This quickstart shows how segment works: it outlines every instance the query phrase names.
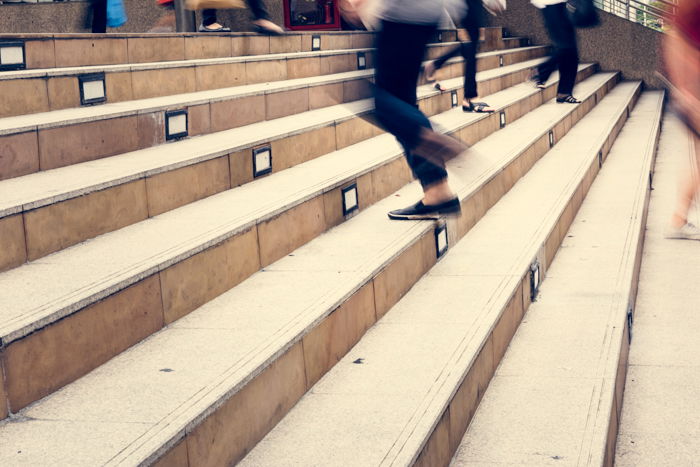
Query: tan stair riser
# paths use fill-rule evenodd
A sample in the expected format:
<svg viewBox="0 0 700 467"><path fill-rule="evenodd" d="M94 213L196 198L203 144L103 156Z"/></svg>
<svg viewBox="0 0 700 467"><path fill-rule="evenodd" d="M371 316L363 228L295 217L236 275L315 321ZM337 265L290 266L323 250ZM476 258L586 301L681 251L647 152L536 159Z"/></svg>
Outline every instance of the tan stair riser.
<svg viewBox="0 0 700 467"><path fill-rule="evenodd" d="M4 377L2 370L2 366L0 364L0 420L1 420L7 417L9 413L9 408L7 398L5 394L5 390Z"/></svg>
<svg viewBox="0 0 700 467"><path fill-rule="evenodd" d="M300 58L268 59L257 61L216 64L189 64L173 67L138 70L104 71L106 102L111 103L159 97L245 85L354 71L358 69L356 52L341 52L333 55ZM78 73L70 75L0 80L0 93L5 96L15 96L0 105L0 117L6 117L71 108L81 107ZM365 50L368 69L373 65L373 52L369 49Z"/></svg>
<svg viewBox="0 0 700 467"><path fill-rule="evenodd" d="M0 354L7 380L6 387L11 411L16 412L92 370L124 349L113 342L116 334L125 334L123 326L134 326L137 337L132 340L131 346L143 339L140 333L161 316L163 325L169 324L238 284L260 268L272 263L316 237L321 233L343 221L343 217L336 212L341 206L339 188L297 205L272 219L260 222L257 226L175 264L158 273L87 308L90 312L96 310L85 319L83 310L79 310L58 322L61 328L50 325L21 340L7 344ZM387 196L412 179L403 158L398 157L390 163L356 179L361 209ZM475 204L473 198L464 203L465 213L461 219L478 219L498 199L494 196L496 185L491 183L483 188L488 193ZM85 340L80 342L72 338L71 331L89 329L88 319L95 314L102 314L96 320L101 323L93 333L80 332ZM115 309L130 316L124 323L115 323ZM84 363L81 358L88 353L103 361ZM545 153L548 146L547 135L543 135L538 142ZM159 282L160 287L147 288L142 284L150 279ZM125 300L123 296L139 288L139 297ZM508 179L514 183L524 172ZM143 302L152 303L152 309L145 308ZM466 232L472 225L459 227ZM46 356L42 349L52 349ZM386 180L393 180L393 185L386 184ZM131 304L135 309L126 310ZM499 181L500 187L506 186Z"/></svg>
<svg viewBox="0 0 700 467"><path fill-rule="evenodd" d="M307 57L261 58L249 61L232 61L228 63L195 63L148 66L142 69L131 70L123 66L97 70L104 70L106 102L113 103L254 84L292 79L306 78L358 70L357 50L320 54L313 52ZM11 98L0 104L0 118L71 108L81 107L80 99L79 76L97 71L75 69L54 75L0 79L0 93ZM434 58L450 48L455 44L435 44L429 48L429 56ZM374 61L374 49L361 49L366 59L366 68L372 68Z"/></svg>
<svg viewBox="0 0 700 467"><path fill-rule="evenodd" d="M261 83L319 76L358 70L357 50L321 55L312 52L309 57L290 57L214 64L200 63L190 63L167 66L157 66L136 70L108 68L104 70L106 102L113 103ZM96 72L92 70L84 71L77 69L64 74L0 80L0 94L13 97L5 101L0 107L0 118L56 110L81 107L79 80L80 75ZM374 63L374 49L361 49L366 59L366 68L372 68ZM430 48L431 54L437 56L452 46L438 45Z"/></svg>
<svg viewBox="0 0 700 467"><path fill-rule="evenodd" d="M302 389L285 387L284 380L279 375L277 380L269 380L254 387L248 385L225 402L199 424L188 431L184 440L173 440L174 448L165 453L155 464L165 466L176 460L184 465L231 465L241 460L303 395ZM448 451L441 448L443 444L450 445L453 433L457 426L464 425L464 431L497 366L513 334L529 303L529 274L525 274L518 288L512 295L506 310L466 379L477 400L473 405L467 405L469 395L463 395L465 410L460 410L462 420L451 422L448 408L418 463L429 467L448 464L462 436L455 438L454 448ZM520 169L515 177L509 176L507 168L490 182L484 183L476 193L462 202L463 213L459 220L451 223L457 240L461 239L468 231L530 168L541 157L549 150L548 134L544 134L509 166ZM375 300L375 315L377 321L411 288L434 263L435 248L434 237L431 230L418 241L431 245L422 247L422 256L414 257L405 255L384 270L387 274L385 281L380 281L381 274L373 279ZM331 363L322 373L308 372L308 362L299 355L294 363L284 362L289 367L296 366L296 374L314 375L307 383L307 390L352 348L353 344L343 347L342 352L327 351L319 357ZM307 357L310 338L318 333L326 333L321 342L332 342L339 325L323 321L301 339L302 350L297 350L299 342L292 345L283 358L299 352ZM282 394L259 395L252 400L263 385L278 388ZM250 430L235 420L260 420L264 425ZM588 109L574 121L581 119L593 106L594 100L592 95L586 102L590 102ZM377 298L385 295L391 298L382 306ZM280 360L278 359L257 378L266 375ZM616 79L603 87L603 94L613 87ZM399 290L391 290L390 284L400 284ZM384 295L379 292L381 282L386 291ZM407 270L411 280L404 283ZM554 127L564 130L563 122ZM558 237L559 224L553 230ZM355 312L361 316L364 310L360 309ZM274 412L282 407L285 413ZM453 224L463 224L455 229ZM263 423L270 419L274 423ZM366 326L365 321L359 327ZM561 219L558 224L566 222Z"/></svg>
<svg viewBox="0 0 700 467"><path fill-rule="evenodd" d="M273 156L273 173L379 135L382 131L371 122L371 116L364 115L303 133L271 141L209 160L126 183L12 216L0 219L0 232L4 231L11 242L0 258L0 271L7 270L94 237L120 228L243 184L253 180L252 154L250 149L270 144ZM512 122L554 95L554 85L550 85L548 89L504 109L508 123ZM498 128L498 117L492 114L490 123L480 122L460 130L460 137L469 144L474 144ZM450 93L443 93L421 99L421 108L431 116L451 109ZM591 67L579 72L579 79L585 79L595 71ZM486 87L494 88L487 82Z"/></svg>
<svg viewBox="0 0 700 467"><path fill-rule="evenodd" d="M25 40L26 69L35 69L104 65L132 64L156 62L220 58L281 53L295 53L312 51L312 34L288 34L284 36L274 37L258 35L196 35L121 37L111 35L104 37L64 37L30 38ZM335 35L321 33L321 51L372 47L374 34L358 33ZM13 39L12 35L0 39Z"/></svg>
<svg viewBox="0 0 700 467"><path fill-rule="evenodd" d="M7 155L0 163L0 180L11 178L150 147L161 144L165 141L165 111L160 111L43 129L0 137L0 146ZM221 131L314 109L350 102L371 96L370 82L363 78L267 93L255 96L238 97L170 109L175 110L184 109L188 111L188 124L191 136ZM523 72L512 76L495 78L479 84L482 95L496 92L523 80ZM516 52L511 60L518 62L540 57L543 53L543 49ZM462 63L455 63L446 68L445 78L462 76Z"/></svg>
<svg viewBox="0 0 700 467"><path fill-rule="evenodd" d="M503 307L499 318L477 357L440 418L413 465L434 467L448 466L462 439L484 393L519 324L530 305L530 278L529 271L525 271L521 279L520 284L509 300ZM559 247L594 180L599 171L599 164L597 157L591 161L587 172L568 201L567 206L546 238L536 258L545 259L541 264L541 277L546 279L546 272L549 268ZM606 156L628 114L623 114L615 126L617 130L610 133L600 150ZM614 407L611 431L618 431L615 417L619 417L620 409ZM639 89L628 109L632 108L639 95ZM624 384L624 376L618 372L617 380Z"/></svg>
<svg viewBox="0 0 700 467"><path fill-rule="evenodd" d="M24 40L27 69L40 69L64 67L106 65L220 58L281 53L292 53L312 51L312 36L317 35L321 36L320 51L368 48L373 46L374 34L363 32L339 34L317 32L302 34L289 33L281 37L257 35L212 35L145 36L139 37L110 35L106 37L60 37L28 38ZM500 45L501 33L500 28L482 29L483 50L490 50ZM441 35L442 42L450 42L457 39L453 31L446 31ZM0 40L16 40L18 36L0 36ZM501 40L506 43L517 43L520 39L511 38Z"/></svg>

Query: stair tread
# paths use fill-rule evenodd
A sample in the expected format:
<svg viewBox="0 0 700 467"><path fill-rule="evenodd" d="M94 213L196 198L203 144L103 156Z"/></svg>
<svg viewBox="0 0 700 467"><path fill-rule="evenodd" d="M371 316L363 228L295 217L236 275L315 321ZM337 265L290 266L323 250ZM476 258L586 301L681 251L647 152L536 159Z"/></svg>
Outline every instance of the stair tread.
<svg viewBox="0 0 700 467"><path fill-rule="evenodd" d="M532 304L505 355L453 461L454 467L479 462L536 464L555 459L571 465L603 465L621 347L637 255L637 250L642 233L649 174L654 153L664 96L662 91L648 91L643 94L622 130L572 225L540 290L537 302Z"/></svg>
<svg viewBox="0 0 700 467"><path fill-rule="evenodd" d="M310 111L273 120L269 120L232 129L118 155L0 181L0 217L36 208L141 178L172 170L277 139L345 120L372 111L373 105L371 98ZM529 84L519 84L488 97L492 106L537 93ZM440 94L431 85L419 86L419 99ZM462 87L461 77L441 82L447 91ZM590 68L593 64L580 65L579 70ZM482 117L475 115L474 121Z"/></svg>
<svg viewBox="0 0 700 467"><path fill-rule="evenodd" d="M62 67L8 71L0 73L0 80L38 78L104 72L115 72L138 71L168 68L175 68L189 66L198 66L282 60L329 56L374 51L372 47L360 47L356 48L312 51L273 53L197 59L189 59L152 62ZM461 44L453 41L428 44L426 48L442 47ZM484 52L484 56L498 55L504 51L496 51Z"/></svg>
<svg viewBox="0 0 700 467"><path fill-rule="evenodd" d="M514 186L430 272L396 305L363 338L296 406L242 462L241 466L284 465L409 465L413 462L497 320L501 310L522 283L523 276L590 164L591 149L611 127L611 114L620 115L639 88L640 83L624 83L617 86ZM489 252L489 261L474 252ZM360 357L364 364L353 364Z"/></svg>
<svg viewBox="0 0 700 467"><path fill-rule="evenodd" d="M147 276L250 227L312 197L364 173L374 166L401 156L401 148L391 135L385 134L267 177L101 236L0 274L0 302L9 304L0 311L0 338L5 344ZM505 128L513 135L507 139L512 145L535 137L528 131L544 123L553 122L574 109L549 102ZM435 117L436 122L449 126L480 117L476 114L465 114L458 110L445 112L445 121ZM592 92L613 73L594 76L579 86L582 95ZM492 139L486 138L483 145L488 152L504 153ZM472 170L479 159L475 159L467 166ZM525 128L523 134L518 135L517 128ZM75 272L69 275L59 273L68 270ZM306 180L301 187L298 180Z"/></svg>
<svg viewBox="0 0 700 467"><path fill-rule="evenodd" d="M0 135L17 133L39 128L50 128L67 124L94 121L98 119L113 118L134 113L151 111L186 105L193 105L231 98L243 97L287 90L322 84L330 84L350 79L369 78L373 76L375 70L367 69L312 77L237 86L212 90L112 103L97 106L79 107L32 114L0 118ZM481 72L477 77L484 78L503 70L515 70L523 68L520 63ZM497 54L507 54L542 48L541 46L533 46L499 50ZM476 55L479 57L494 55L493 51ZM535 59L527 62L539 63L540 59ZM458 58L452 61L462 60Z"/></svg>
<svg viewBox="0 0 700 467"><path fill-rule="evenodd" d="M75 452L74 443L80 442L88 463L118 461L133 463L152 456L167 443L176 443L184 430L200 421L224 397L242 385L273 357L281 352L321 316L333 309L392 258L434 227L431 222L391 222L385 212L419 196L420 188L414 183L364 211L264 270L255 274L241 284L89 374L24 411L29 418L22 422L10 422L0 425L1 436L9 441L0 446L0 459L16 460L18 445L25 456L42 455L36 443L43 438L38 433L45 429L67 435L73 439L54 438L45 441L55 444L45 450L58 458ZM488 171L499 171L497 159L506 164L513 156L510 152L482 154L478 143L467 161L456 160L449 168L457 176L453 182L463 197L476 190ZM73 420L82 420L87 431L96 423L110 424L119 434L108 438L100 435L100 430L91 430L90 448L85 447L85 437L75 436L75 424ZM580 95L589 95L605 82L594 80L579 84ZM559 110L559 119L574 109L549 102L543 106L544 114L554 116L549 107ZM518 131L516 122L509 126L514 136L520 133L523 146L529 144L530 135ZM447 113L444 124L471 116L452 111ZM536 109L534 114L544 131L553 123L547 118L538 118ZM104 391L117 391L120 395L108 396ZM177 369L167 373L159 371L164 368ZM193 379L190 372L201 372ZM141 244L131 241L132 248ZM273 281L270 276L282 278ZM466 167L466 174L459 174Z"/></svg>
<svg viewBox="0 0 700 467"><path fill-rule="evenodd" d="M693 157L688 130L673 113L667 112L664 118L651 197L629 358L629 365L615 460L615 466L688 466L697 463L700 444L697 402L697 393L700 382L698 370L698 322L697 305L700 301L700 291L697 286L700 265L697 242L665 239L665 235L676 205L681 175L689 172L689 162ZM700 225L697 208L691 208L688 219L696 225Z"/></svg>

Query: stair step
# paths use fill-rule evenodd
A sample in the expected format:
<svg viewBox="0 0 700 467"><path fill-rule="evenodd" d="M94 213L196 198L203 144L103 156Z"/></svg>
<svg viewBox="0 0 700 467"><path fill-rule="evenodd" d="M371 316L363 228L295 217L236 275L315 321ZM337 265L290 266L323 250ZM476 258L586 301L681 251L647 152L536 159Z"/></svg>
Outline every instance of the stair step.
<svg viewBox="0 0 700 467"><path fill-rule="evenodd" d="M502 361L453 460L452 466L483 464L545 464L554 461L569 465L612 465L627 362L629 335L627 314L634 304L650 185L649 181L658 137L664 96L662 91L648 91L642 95L621 132L562 244L542 286L537 302L532 304Z"/></svg>
<svg viewBox="0 0 700 467"><path fill-rule="evenodd" d="M697 278L700 274L698 242L666 239L665 235L678 199L679 183L684 175L693 173L689 162L695 159L691 137L685 125L670 111L664 117L651 196L637 298L632 329L632 338L615 461L616 466L689 466L697 464L699 451L697 393L700 386L698 367L698 304L700 300ZM697 206L690 210L689 220L696 225L700 225Z"/></svg>
<svg viewBox="0 0 700 467"><path fill-rule="evenodd" d="M350 72L204 91L83 108L69 109L0 119L0 143L6 147L7 155L0 166L0 180L19 176L158 145L166 141L166 112L186 110L188 115L188 131L192 136L211 133L369 97L373 69ZM545 49L534 47L501 52L503 56L516 64L498 68L498 55L480 55L480 61L488 70L480 76L486 95L521 81L520 75L540 61L531 58L543 56ZM461 74L461 59L451 63L446 72L455 77Z"/></svg>
<svg viewBox="0 0 700 467"><path fill-rule="evenodd" d="M0 106L0 117L5 117L57 110L107 102L114 103L230 87L319 76L371 68L374 62L374 49L370 48L268 54L204 59L152 62L133 64L103 65L21 70L0 72L0 93L8 97ZM435 57L457 44L453 42L428 45L428 57ZM88 79L100 88L99 92L91 88L83 93L81 79Z"/></svg>
<svg viewBox="0 0 700 467"><path fill-rule="evenodd" d="M615 136L615 129L640 91L640 83L619 84L517 183L431 271L373 327L345 357L301 399L299 403L242 462L242 466L287 465L446 465L459 440L478 401L529 303L530 265L538 259L542 275L547 271L561 238L560 231L567 227L598 169L598 156ZM467 162L455 175L465 176L474 170ZM508 136L497 133L490 138L503 144ZM515 123L524 125L527 116Z"/></svg>
<svg viewBox="0 0 700 467"><path fill-rule="evenodd" d="M321 50L339 50L371 47L374 39L374 33L362 31L349 32L290 32L282 36L268 36L251 33L233 33L208 35L187 33L171 34L118 34L94 35L90 34L0 35L0 42L24 41L27 69L104 65L204 59L282 53L308 52L313 50L313 36L319 36L320 40L317 44Z"/></svg>
<svg viewBox="0 0 700 467"><path fill-rule="evenodd" d="M367 100L312 111L189 140L16 178L0 182L0 223L14 226L14 236L20 237L23 230L27 243L20 242L14 250L7 250L4 261L0 259L0 270L20 265L26 258L31 261L84 240L253 180L253 149L268 146L272 152L272 171L277 172L337 149L341 149L379 134L381 130L368 121L373 101ZM553 97L557 79L549 82L547 91L539 92L528 84L522 84L486 97L494 108L504 113L508 122L513 121L542 102L540 97ZM421 106L429 114L444 112L452 106L449 92L462 88L462 78L442 82L449 93L442 94L424 85L419 92ZM461 133L465 141L471 144L498 128L498 115L473 114ZM579 78L586 78L594 72L596 66L589 64L580 66ZM145 183L145 188L139 190L134 183ZM124 213L122 217L114 216L112 211ZM109 203L109 209L99 208L105 203ZM202 179L204 173L209 173L209 178Z"/></svg>
<svg viewBox="0 0 700 467"><path fill-rule="evenodd" d="M3 424L0 436L8 441L0 447L0 459L6 462L39 462L46 451L59 460L76 453L75 442L81 443L86 463L151 463L168 452L167 462L182 453L186 435L186 451L192 465L226 465L241 457L272 427L307 389L357 340L376 318L384 314L436 260L434 222L391 222L385 212L417 197L420 189L415 182L256 274L244 282L67 387L24 411L16 421ZM552 127L563 134L567 119L580 116L594 104L592 99L617 79L617 73L579 84L579 93L588 102L579 106L564 106L549 102L502 130L500 141L510 141L506 148L497 149L496 133L474 147L474 152L450 164L453 181L464 202L464 221L450 222L449 235L458 238L500 197L548 147L548 132ZM334 325L332 319L353 321L347 340L333 339ZM461 112L450 112L437 122L448 129L466 118ZM181 209L177 227L189 230L188 236L197 237L193 229L212 230L185 220ZM177 254L163 242L185 244L166 235L153 235L161 250ZM120 436L100 434L105 420ZM261 181L275 184L278 191L283 185L279 174ZM41 436L43 430L69 435L67 439ZM188 276L201 277L214 272L209 266L200 272L192 270ZM78 434L73 420L81 420L81 428L90 431L90 437ZM194 219L200 223L208 222L201 204ZM319 173L341 162L328 159L326 166L316 165ZM145 237L133 242L130 249L145 247ZM250 191L241 204L257 198ZM257 189L269 194L274 191L260 184ZM221 441L227 432L237 441ZM356 315L356 310L365 310L362 318ZM217 438L216 448L212 448L212 436ZM123 251L112 242L112 251ZM235 205L227 201L222 204L230 208ZM367 152L356 150L357 157Z"/></svg>
<svg viewBox="0 0 700 467"><path fill-rule="evenodd" d="M267 54L308 52L317 49L322 51L367 48L373 46L374 33L365 31L341 32L288 32L282 36L268 36L250 33L202 34L183 33L167 34L0 34L0 42L24 45L25 69L35 69L103 65L220 58ZM502 38L501 27L491 28L482 28L483 47L487 49L524 43L523 38ZM445 30L436 34L435 40L439 42L451 42L456 40L456 30Z"/></svg>

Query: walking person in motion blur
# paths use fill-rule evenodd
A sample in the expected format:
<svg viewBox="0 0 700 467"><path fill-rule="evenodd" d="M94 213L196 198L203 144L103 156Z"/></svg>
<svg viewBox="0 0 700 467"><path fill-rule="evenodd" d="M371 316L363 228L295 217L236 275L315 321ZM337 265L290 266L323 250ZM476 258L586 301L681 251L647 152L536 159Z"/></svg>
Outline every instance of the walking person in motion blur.
<svg viewBox="0 0 700 467"><path fill-rule="evenodd" d="M663 46L666 78L670 85L674 108L688 128L691 153L690 169L684 174L679 187L679 196L667 236L669 238L700 240L700 229L688 221L688 214L693 202L697 203L697 198L700 193L700 176L698 172L700 168L700 0L680 0L672 30L665 34Z"/></svg>
<svg viewBox="0 0 700 467"><path fill-rule="evenodd" d="M461 210L460 201L449 185L444 163L466 150L466 146L458 140L434 131L427 117L418 109L416 88L427 43L433 36L447 3L453 0L386 0L377 10L381 21L376 45L375 114L381 125L396 137L403 147L409 165L422 186L424 194L423 198L413 205L389 212L390 219L434 219L444 215L458 215ZM352 15L363 8L365 0L358 0L343 9L352 21L358 22Z"/></svg>
<svg viewBox="0 0 700 467"><path fill-rule="evenodd" d="M551 74L558 69L560 75L556 99L557 103L567 103L576 104L581 102L572 95L575 83L579 60L575 27L571 20L567 11L567 0L530 0L542 13L545 27L552 42L553 51L548 60L539 65L536 73L532 78L538 88L543 89Z"/></svg>
<svg viewBox="0 0 700 467"><path fill-rule="evenodd" d="M502 12L505 8L505 0L487 0L482 4L482 0L466 0L466 14L462 20L462 26L469 35L469 41L462 40L459 45L452 48L435 60L427 63L424 71L426 79L429 83L435 82L436 89L442 90L441 86L435 79L435 73L451 58L461 54L464 60L464 83L462 109L466 112L494 112L486 102L473 102L478 95L476 77L477 66L476 59L479 43L479 32L484 23L483 14L484 7L493 14Z"/></svg>

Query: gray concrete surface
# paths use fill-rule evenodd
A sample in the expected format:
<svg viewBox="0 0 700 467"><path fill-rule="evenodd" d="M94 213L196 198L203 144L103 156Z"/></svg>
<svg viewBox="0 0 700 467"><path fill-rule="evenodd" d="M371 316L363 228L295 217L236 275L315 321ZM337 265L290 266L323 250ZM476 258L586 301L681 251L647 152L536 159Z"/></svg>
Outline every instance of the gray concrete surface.
<svg viewBox="0 0 700 467"><path fill-rule="evenodd" d="M619 136L566 236L542 286L539 297L526 314L455 456L452 466L521 464L532 465L602 465L602 454L605 450L610 414L615 392L614 382L622 339L630 292L636 280L633 274L638 244L643 235L645 200L648 190L648 175L652 163L663 100L661 92L648 92L643 95Z"/></svg>
<svg viewBox="0 0 700 467"><path fill-rule="evenodd" d="M700 269L700 242L664 239L664 234L674 208L680 174L689 170L688 162L690 155L687 130L675 117L668 115L665 119L654 180L633 330L625 395L616 455L616 466L648 467L671 466L676 467L697 466L700 458L700 410L697 405L700 383L698 353L700 349L698 342L700 291L697 286ZM697 224L700 216L697 208L691 210L690 221Z"/></svg>

